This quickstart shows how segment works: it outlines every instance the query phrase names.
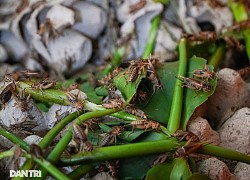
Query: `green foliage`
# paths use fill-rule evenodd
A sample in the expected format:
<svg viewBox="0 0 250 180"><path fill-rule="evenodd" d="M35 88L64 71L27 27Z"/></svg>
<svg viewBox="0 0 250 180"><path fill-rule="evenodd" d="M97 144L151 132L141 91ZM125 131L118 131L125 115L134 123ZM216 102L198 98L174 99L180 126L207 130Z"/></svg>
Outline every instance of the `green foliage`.
<svg viewBox="0 0 250 180"><path fill-rule="evenodd" d="M216 77L215 79L208 80L212 87L210 91L209 92L199 91L195 91L191 89L187 88L185 88L184 94L183 107L181 123L181 127L184 131L186 128L186 126L191 116L196 108L198 107L207 100L209 96L211 96L214 92L216 87L217 81ZM204 65L205 63L206 65L206 61L205 59L193 56L188 62L188 70L187 77L193 77L192 72L197 69L202 69ZM212 66L209 66L210 70L214 70Z"/></svg>
<svg viewBox="0 0 250 180"><path fill-rule="evenodd" d="M145 78L145 72L141 73L137 79L137 80L133 82L129 82L128 80L129 76L128 71L124 70L125 71L121 71L114 79L114 85L120 90L122 94L124 99L128 102L131 101L131 100L135 94L140 83L143 78Z"/></svg>
<svg viewBox="0 0 250 180"><path fill-rule="evenodd" d="M176 78L178 67L178 62L172 63L166 63L156 70L163 85L163 89L157 90L150 98L150 100L146 106L141 109L152 119L165 124L169 117L171 104L173 96L173 94ZM194 91L193 89L185 88L184 92L183 107L181 126L184 130L187 123L192 114L193 114L194 110L207 100L208 97L212 95L215 89L217 80L213 79L209 81L212 87L211 91L207 93L202 91ZM202 69L207 60L194 56L188 60L187 77L192 77L192 72L196 69ZM213 66L209 66L210 70L213 70Z"/></svg>
<svg viewBox="0 0 250 180"><path fill-rule="evenodd" d="M159 164L151 168L147 173L146 180L155 180L159 179L164 180L174 180L187 179L192 173L190 170L189 166L185 158L177 158L172 161L167 162L162 164Z"/></svg>

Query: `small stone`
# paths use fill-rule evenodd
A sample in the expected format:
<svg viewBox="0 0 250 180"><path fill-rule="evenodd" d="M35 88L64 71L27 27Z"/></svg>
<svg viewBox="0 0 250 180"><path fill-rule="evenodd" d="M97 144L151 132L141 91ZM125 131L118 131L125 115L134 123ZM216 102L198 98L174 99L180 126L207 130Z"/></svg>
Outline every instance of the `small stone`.
<svg viewBox="0 0 250 180"><path fill-rule="evenodd" d="M204 160L198 163L197 166L198 172L199 170L202 174L203 173L213 180L236 180L235 176L232 174L230 172L228 168L225 163L215 158L211 158Z"/></svg>
<svg viewBox="0 0 250 180"><path fill-rule="evenodd" d="M226 68L225 68L221 70L216 74L218 80L216 89L213 95L209 97L208 101L206 102L207 106L207 109L205 115L208 119L212 127L217 127L219 125L223 124L225 120L229 118L235 111L241 107L248 106L250 105L250 92L247 86L247 85L238 73L234 70Z"/></svg>
<svg viewBox="0 0 250 180"><path fill-rule="evenodd" d="M200 139L200 141L210 143L214 143L212 144L219 145L220 143L220 138L218 133L212 129L207 120L200 117L197 117L196 119L189 122L188 127L188 131L190 131L197 135Z"/></svg>
<svg viewBox="0 0 250 180"><path fill-rule="evenodd" d="M237 180L249 180L250 165L248 164L239 162L238 164L237 162L237 164L234 171L234 175L235 175Z"/></svg>
<svg viewBox="0 0 250 180"><path fill-rule="evenodd" d="M238 151L242 153L249 154L250 152L250 108L243 108L237 111L236 111L234 115L226 121L218 131L220 135L221 140L221 144L219 144L223 147L232 149Z"/></svg>
<svg viewBox="0 0 250 180"><path fill-rule="evenodd" d="M90 3L89 3L81 1L74 3L73 8L75 8L78 13L79 19L80 21L74 24L73 29L77 30L88 36L89 36L92 38L97 38L103 30L106 25L107 21L107 14L103 9L96 6Z"/></svg>

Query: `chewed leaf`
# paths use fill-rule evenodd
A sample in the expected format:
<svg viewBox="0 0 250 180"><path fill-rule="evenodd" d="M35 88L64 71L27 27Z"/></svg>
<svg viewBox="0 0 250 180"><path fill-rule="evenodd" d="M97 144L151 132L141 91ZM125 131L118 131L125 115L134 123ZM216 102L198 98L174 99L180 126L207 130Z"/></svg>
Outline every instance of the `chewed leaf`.
<svg viewBox="0 0 250 180"><path fill-rule="evenodd" d="M171 63L166 63L161 65L161 67L157 69L157 73L163 86L163 88L161 89L157 89L154 94L153 93L148 103L142 110L147 114L149 118L155 120L164 124L166 124L168 120L170 112L170 110L172 99L174 88L176 78L175 77L177 74L178 67L178 63L176 62L169 62Z"/></svg>
<svg viewBox="0 0 250 180"><path fill-rule="evenodd" d="M141 73L136 80L137 81L131 82L128 81L129 75L125 72L129 72L125 70L123 71L122 71L115 77L114 78L114 83L116 87L120 90L122 94L124 99L128 102L132 99L135 94L140 83L143 78L145 78L145 73Z"/></svg>
<svg viewBox="0 0 250 180"><path fill-rule="evenodd" d="M178 61L173 63L164 63L161 67L157 69L157 73L164 88L158 90L153 94L152 94L151 98L146 106L142 110L147 114L149 118L165 124L167 123L169 117L174 89L178 68ZM217 81L215 77L215 79L208 80L212 87L209 92L197 91L192 90L194 89L185 88L184 91L183 107L182 112L181 129L185 129L188 121L196 108L198 107L208 99L208 97L212 95L215 89ZM207 60L197 57L193 57L188 60L188 66L187 73L186 77L193 77L193 71L197 69L202 69ZM208 66L211 71L213 70L213 66Z"/></svg>
<svg viewBox="0 0 250 180"><path fill-rule="evenodd" d="M198 107L207 100L209 96L211 96L214 92L216 87L217 81L217 80L215 77L214 79L210 79L209 82L212 88L211 89L209 92L200 91L196 91L192 89L186 88L185 87L184 96L183 105L181 123L181 127L184 131L186 128L186 126L191 116L196 108ZM202 69L206 63L206 61L205 59L193 56L188 62L187 77L193 78L193 71L197 69ZM213 67L212 66L208 66L211 71L213 70Z"/></svg>

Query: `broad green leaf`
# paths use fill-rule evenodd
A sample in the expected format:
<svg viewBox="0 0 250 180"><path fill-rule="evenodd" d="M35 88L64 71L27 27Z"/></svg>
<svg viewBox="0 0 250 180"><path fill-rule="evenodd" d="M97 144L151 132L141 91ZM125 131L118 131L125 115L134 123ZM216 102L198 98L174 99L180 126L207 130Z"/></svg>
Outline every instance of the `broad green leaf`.
<svg viewBox="0 0 250 180"><path fill-rule="evenodd" d="M147 176L146 176L145 180L169 180L170 178L170 174L172 170L173 166L172 163L162 163L164 164L159 164L153 167L147 172Z"/></svg>
<svg viewBox="0 0 250 180"><path fill-rule="evenodd" d="M209 96L210 96L214 93L217 82L217 81L216 77L215 79L209 80L209 84L210 83L212 87L210 91L208 92L198 91L194 91L194 90L189 88L185 88L184 94L183 105L181 123L181 128L184 130L186 130L186 126L191 116L196 108L198 107L207 100ZM206 65L206 61L205 59L193 56L188 62L187 74L188 75L186 76L191 78L193 75L193 71L197 69L202 69L204 65L205 63ZM210 70L214 70L212 66L209 66Z"/></svg>
<svg viewBox="0 0 250 180"><path fill-rule="evenodd" d="M141 81L145 76L145 74L144 72L139 76L135 82L128 82L128 75L126 70L123 70L125 71L121 71L115 78L114 76L114 83L116 87L120 90L122 94L124 99L128 102L132 99L135 94L137 90L137 88Z"/></svg>
<svg viewBox="0 0 250 180"><path fill-rule="evenodd" d="M178 158L174 159L172 163L173 163L173 168L170 175L170 180L176 180L185 179L189 177L189 176L193 174L192 173L190 170L187 160L184 158Z"/></svg>
<svg viewBox="0 0 250 180"><path fill-rule="evenodd" d="M175 77L177 73L178 67L178 62L172 62L164 64L159 68L157 69L157 73L164 88L157 90L154 94L153 93L149 102L142 110L147 114L149 118L155 120L164 124L167 124L168 118L169 118L170 110L172 99L176 78Z"/></svg>
<svg viewBox="0 0 250 180"><path fill-rule="evenodd" d="M163 123L161 124L166 124L168 120L170 112L174 88L178 67L178 62L171 63L167 63L163 65L157 69L157 73L163 85L163 89L159 89L154 93L146 106L141 109L149 116L149 118L157 121ZM189 119L193 113L195 109L207 100L210 95L212 95L215 89L217 80L214 79L209 81L212 86L211 91L207 93L202 91L195 92L193 89L185 88L184 93L183 105L182 116L181 126L184 130ZM195 69L202 69L207 60L197 57L193 57L188 60L187 77L192 77L192 74ZM213 70L213 66L209 66L210 70Z"/></svg>
<svg viewBox="0 0 250 180"><path fill-rule="evenodd" d="M193 174L186 179L187 180L209 180L211 179L207 176L201 173L195 173Z"/></svg>

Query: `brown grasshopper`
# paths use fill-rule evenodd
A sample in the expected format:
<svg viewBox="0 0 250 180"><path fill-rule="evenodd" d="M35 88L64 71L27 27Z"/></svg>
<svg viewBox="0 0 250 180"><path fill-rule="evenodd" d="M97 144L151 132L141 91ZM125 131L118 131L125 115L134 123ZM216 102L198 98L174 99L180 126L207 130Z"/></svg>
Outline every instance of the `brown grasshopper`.
<svg viewBox="0 0 250 180"><path fill-rule="evenodd" d="M106 133L102 140L100 144L100 146L106 146L111 144L116 143L116 139L118 135L120 135L125 131L125 127L121 126L115 126L110 132Z"/></svg>
<svg viewBox="0 0 250 180"><path fill-rule="evenodd" d="M204 68L202 69L198 69L193 71L193 77L201 78L202 79L206 79L208 81L210 79L216 78L215 77L215 73L214 71L210 71L209 67L205 64L204 63Z"/></svg>
<svg viewBox="0 0 250 180"><path fill-rule="evenodd" d="M80 144L79 152L80 150L80 152L85 150L88 151L92 151L93 149L93 145L88 141L87 136L80 126L76 124L73 124L73 136L74 134L73 138L76 142L76 143Z"/></svg>
<svg viewBox="0 0 250 180"><path fill-rule="evenodd" d="M176 77L183 82L182 88L183 87L185 87L196 90L201 90L205 92L209 92L211 90L211 86L209 82L202 81L198 79L184 77L182 76L180 76Z"/></svg>

